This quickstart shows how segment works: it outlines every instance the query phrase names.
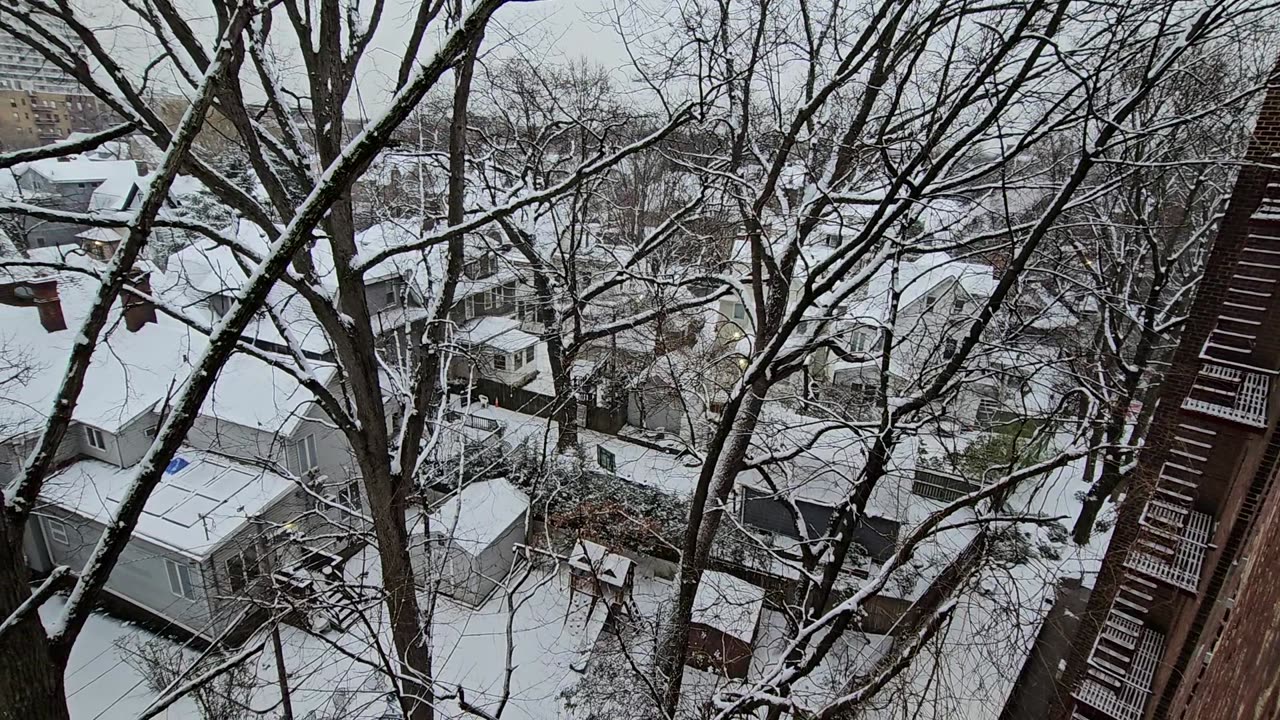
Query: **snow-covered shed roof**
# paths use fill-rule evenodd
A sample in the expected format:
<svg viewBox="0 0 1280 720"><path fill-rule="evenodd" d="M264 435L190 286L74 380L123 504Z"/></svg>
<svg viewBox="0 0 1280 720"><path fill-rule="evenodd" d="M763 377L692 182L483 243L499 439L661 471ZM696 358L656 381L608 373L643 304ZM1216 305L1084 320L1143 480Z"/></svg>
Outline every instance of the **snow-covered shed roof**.
<svg viewBox="0 0 1280 720"><path fill-rule="evenodd" d="M705 571L702 576L694 601L691 621L715 629L749 643L753 642L764 601L764 589L731 575L714 571Z"/></svg>
<svg viewBox="0 0 1280 720"><path fill-rule="evenodd" d="M504 478L471 483L433 510L430 517L432 535L449 536L454 543L473 555L478 554L492 545L507 529L523 518L529 507L529 499Z"/></svg>
<svg viewBox="0 0 1280 720"><path fill-rule="evenodd" d="M135 535L196 560L204 559L248 523L293 489L293 483L280 475L209 452L185 447L180 449L164 472L160 483L152 493L139 520ZM81 459L50 477L40 494L43 500L103 524L111 522L133 481L136 470L91 459Z"/></svg>
<svg viewBox="0 0 1280 720"><path fill-rule="evenodd" d="M624 586L633 566L633 561L624 556L609 552L605 546L588 540L578 539L569 555L568 565L589 575L608 585L620 588Z"/></svg>

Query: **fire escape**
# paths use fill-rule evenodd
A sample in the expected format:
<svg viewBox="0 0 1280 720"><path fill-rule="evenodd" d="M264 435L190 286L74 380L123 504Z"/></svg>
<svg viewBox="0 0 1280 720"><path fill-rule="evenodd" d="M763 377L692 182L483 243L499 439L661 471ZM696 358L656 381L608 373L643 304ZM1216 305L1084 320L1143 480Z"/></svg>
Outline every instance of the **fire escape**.
<svg viewBox="0 0 1280 720"><path fill-rule="evenodd" d="M1171 444L1154 491L1142 514L1139 533L1125 558L1122 584L1091 652L1086 673L1075 695L1075 720L1141 720L1147 716L1158 667L1164 660L1165 639L1179 605L1201 592L1202 573L1225 497L1245 450L1268 426L1267 409L1270 387L1277 372L1274 351L1259 346L1259 335L1270 332L1267 317L1277 310L1276 298L1280 281L1280 204L1267 200L1249 222L1249 234L1220 303L1216 323L1200 353L1198 374L1178 412Z"/></svg>

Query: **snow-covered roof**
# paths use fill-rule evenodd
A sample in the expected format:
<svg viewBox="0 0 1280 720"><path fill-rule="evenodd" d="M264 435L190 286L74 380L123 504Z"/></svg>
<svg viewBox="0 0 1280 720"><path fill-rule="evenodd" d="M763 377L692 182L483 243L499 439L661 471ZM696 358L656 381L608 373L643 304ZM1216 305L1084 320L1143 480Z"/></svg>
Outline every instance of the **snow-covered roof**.
<svg viewBox="0 0 1280 720"><path fill-rule="evenodd" d="M114 243L122 241L123 237L116 229L100 227L90 227L83 231L76 234L75 237L85 240L101 242Z"/></svg>
<svg viewBox="0 0 1280 720"><path fill-rule="evenodd" d="M192 363L207 345L207 337L162 314L133 333L121 321L121 303L117 300L111 308L107 329L94 353L72 419L113 434L158 403L187 377ZM6 437L35 430L46 418L60 384L70 354L99 284L81 273L54 273L67 330L49 333L42 327L36 308L0 305L0 349L30 369L21 382L9 383L0 399L0 427ZM250 356L235 354L228 360L200 410L202 414L249 427L290 434L310 406L312 396L293 377ZM56 247L32 250L31 258L71 262L90 262L82 256L56 254ZM323 383L333 376L334 367L317 362L315 372Z"/></svg>
<svg viewBox="0 0 1280 720"><path fill-rule="evenodd" d="M34 172L54 183L104 182L136 179L139 175L137 163L132 160L99 160L85 156L77 156L69 159L49 158L22 164L17 172L21 174L28 171Z"/></svg>
<svg viewBox="0 0 1280 720"><path fill-rule="evenodd" d="M991 266L957 260L943 252L915 260L904 261L899 264L896 287L900 294L899 307L905 307L925 296L932 290L949 281L957 282L970 296L981 298L989 297L996 285ZM850 303L847 314L851 319L867 321L881 321L887 317L891 290L895 287L892 264L888 263L878 268L865 287L864 299Z"/></svg>
<svg viewBox="0 0 1280 720"><path fill-rule="evenodd" d="M753 642L764 601L764 589L726 573L706 571L702 576L694 601L691 621L715 629L749 643Z"/></svg>
<svg viewBox="0 0 1280 720"><path fill-rule="evenodd" d="M177 452L148 501L135 530L135 535L196 560L206 557L249 522L293 489L293 483L280 475L212 453L184 447ZM51 476L42 490L41 499L101 523L111 522L134 479L136 468L123 468L94 459L82 459Z"/></svg>
<svg viewBox="0 0 1280 720"><path fill-rule="evenodd" d="M452 541L473 555L478 554L490 546L509 528L521 519L528 510L529 502L528 497L504 478L471 483L433 510L430 517L431 534L451 537ZM411 533L416 529L410 526Z"/></svg>
<svg viewBox="0 0 1280 720"><path fill-rule="evenodd" d="M133 196L139 180L136 175L119 174L110 176L95 189L90 197L88 209L92 211L97 210L120 211L126 209Z"/></svg>
<svg viewBox="0 0 1280 720"><path fill-rule="evenodd" d="M588 540L578 539L569 555L568 563L570 567L584 572L604 583L619 588L624 586L634 564L629 558L610 552L602 545Z"/></svg>
<svg viewBox="0 0 1280 720"><path fill-rule="evenodd" d="M514 318L494 316L487 316L472 319L463 324L456 336L460 343L470 346L485 346L510 353L537 345L539 341L537 337L520 329L520 321Z"/></svg>

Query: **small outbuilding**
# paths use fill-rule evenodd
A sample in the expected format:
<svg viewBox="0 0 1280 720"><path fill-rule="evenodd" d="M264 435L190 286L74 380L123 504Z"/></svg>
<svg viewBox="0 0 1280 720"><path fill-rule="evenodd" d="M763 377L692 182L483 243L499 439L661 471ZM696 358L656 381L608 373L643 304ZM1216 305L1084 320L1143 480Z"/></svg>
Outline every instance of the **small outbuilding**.
<svg viewBox="0 0 1280 720"><path fill-rule="evenodd" d="M764 601L764 590L742 579L721 572L705 571L695 597L688 633L689 650L687 664L698 669L716 672L730 678L746 678L750 665Z"/></svg>
<svg viewBox="0 0 1280 720"><path fill-rule="evenodd" d="M568 557L568 564L570 575L570 604L575 593L581 592L591 597L593 606L596 600L604 600L611 613L623 612L628 613L633 583L634 563L630 558L610 552L605 546L588 540L578 539Z"/></svg>
<svg viewBox="0 0 1280 720"><path fill-rule="evenodd" d="M423 526L421 514L409 519L410 555L417 579L424 584L439 578L442 593L471 606L481 605L508 575L516 555L515 545L524 542L529 504L528 498L504 478L468 484L458 492L446 496L429 514L429 525Z"/></svg>

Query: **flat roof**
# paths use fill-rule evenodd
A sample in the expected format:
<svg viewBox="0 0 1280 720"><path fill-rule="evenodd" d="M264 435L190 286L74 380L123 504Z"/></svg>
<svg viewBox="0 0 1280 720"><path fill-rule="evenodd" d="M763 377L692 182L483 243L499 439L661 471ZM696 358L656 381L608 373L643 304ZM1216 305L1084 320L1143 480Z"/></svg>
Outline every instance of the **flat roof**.
<svg viewBox="0 0 1280 720"><path fill-rule="evenodd" d="M291 481L275 473L210 452L184 446L176 453L147 502L134 533L138 537L197 560L207 557L249 522L294 488ZM112 522L136 475L137 466L122 468L96 459L83 459L68 466L49 478L41 494L43 500L104 525Z"/></svg>

